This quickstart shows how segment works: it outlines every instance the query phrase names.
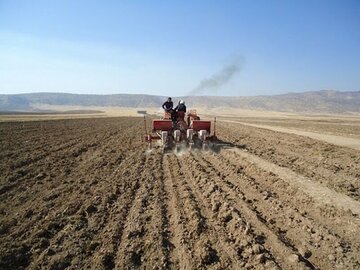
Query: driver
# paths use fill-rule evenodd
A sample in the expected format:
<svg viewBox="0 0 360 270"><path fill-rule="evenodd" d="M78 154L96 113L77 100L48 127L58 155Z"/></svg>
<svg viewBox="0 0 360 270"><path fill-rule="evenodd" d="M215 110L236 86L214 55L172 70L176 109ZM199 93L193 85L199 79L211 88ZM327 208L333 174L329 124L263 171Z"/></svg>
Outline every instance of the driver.
<svg viewBox="0 0 360 270"><path fill-rule="evenodd" d="M186 110L186 106L184 101L182 100L180 100L179 103L174 110L177 112L184 112L185 114Z"/></svg>
<svg viewBox="0 0 360 270"><path fill-rule="evenodd" d="M162 107L165 111L166 112L172 112L173 108L173 104L172 99L171 97L168 97L167 101L164 102L162 106Z"/></svg>

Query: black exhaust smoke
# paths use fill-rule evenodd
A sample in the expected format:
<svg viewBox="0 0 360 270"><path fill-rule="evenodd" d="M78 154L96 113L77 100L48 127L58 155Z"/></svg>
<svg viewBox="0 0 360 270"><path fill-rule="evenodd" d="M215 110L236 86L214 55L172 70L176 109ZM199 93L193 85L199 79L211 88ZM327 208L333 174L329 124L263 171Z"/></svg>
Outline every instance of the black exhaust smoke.
<svg viewBox="0 0 360 270"><path fill-rule="evenodd" d="M244 62L242 58L238 58L229 65L228 65L224 67L218 72L214 74L209 78L204 79L200 82L198 86L188 93L188 96L193 96L207 94L217 94L218 89L220 88L231 80L235 75L239 73L242 67L243 63Z"/></svg>

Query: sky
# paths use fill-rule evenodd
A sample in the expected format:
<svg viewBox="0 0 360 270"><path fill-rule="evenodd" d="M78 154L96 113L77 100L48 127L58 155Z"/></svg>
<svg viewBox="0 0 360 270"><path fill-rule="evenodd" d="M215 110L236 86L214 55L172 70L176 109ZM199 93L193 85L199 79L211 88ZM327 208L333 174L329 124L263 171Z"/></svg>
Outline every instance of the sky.
<svg viewBox="0 0 360 270"><path fill-rule="evenodd" d="M10 94L36 92L60 92L85 94L108 94L125 93L182 96L190 94L238 96L267 95L328 89L342 91L360 91L360 0L277 0L171 1L61 0L0 0L0 94Z"/></svg>

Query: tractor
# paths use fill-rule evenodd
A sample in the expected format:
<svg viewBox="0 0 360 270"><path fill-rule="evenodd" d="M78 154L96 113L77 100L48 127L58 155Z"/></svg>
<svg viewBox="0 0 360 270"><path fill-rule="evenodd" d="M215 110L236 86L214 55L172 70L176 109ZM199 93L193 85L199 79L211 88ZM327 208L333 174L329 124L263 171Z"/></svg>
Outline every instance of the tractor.
<svg viewBox="0 0 360 270"><path fill-rule="evenodd" d="M177 116L175 117L169 112L165 111L162 119L152 119L152 132L148 134L146 124L146 119L144 115L145 141L148 143L150 150L153 146L153 142L158 140L164 151L169 151L173 150L178 151L183 148L194 149L194 148L206 150L210 149L216 146L217 139L215 131L216 119L214 119L213 130L213 134L211 134L211 121L205 120L201 120L196 111L197 110L190 110L190 112L186 114L185 112L177 112Z"/></svg>

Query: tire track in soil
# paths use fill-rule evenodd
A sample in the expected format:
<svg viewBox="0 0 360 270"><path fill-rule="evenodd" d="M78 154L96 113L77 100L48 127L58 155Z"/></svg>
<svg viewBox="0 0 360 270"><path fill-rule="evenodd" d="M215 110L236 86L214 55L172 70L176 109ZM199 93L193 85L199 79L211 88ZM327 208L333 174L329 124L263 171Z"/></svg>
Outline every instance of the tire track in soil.
<svg viewBox="0 0 360 270"><path fill-rule="evenodd" d="M235 152L226 150L215 156L207 156L213 165L224 172L225 176L230 179L239 179L246 180L247 186L252 190L252 194L262 194L264 199L273 204L281 204L281 208L288 206L303 217L300 218L305 218L314 223L314 225L319 224L328 229L334 231L333 234L343 235L348 242L354 239L354 233L360 226L360 220L355 220L349 224L348 220L354 217L353 213L334 208L334 206L329 206L322 204L314 204L314 200L302 189L292 186L285 180L281 178L272 171L267 171L257 166L258 165ZM245 182L235 181L237 184L242 186ZM358 236L357 240L360 244L360 239ZM280 199L279 203L274 203ZM268 204L259 204L265 206ZM269 201L269 197L273 199Z"/></svg>
<svg viewBox="0 0 360 270"><path fill-rule="evenodd" d="M286 179L290 184L294 185L308 193L312 197L320 204L323 203L330 205L334 205L338 208L343 208L351 211L355 214L360 215L360 202L357 201L344 194L339 193L327 187L314 182L310 179L300 174L298 174L287 168L283 168L277 165L264 160L254 155L241 151L238 149L230 149L239 155L254 163L259 167L264 170L273 172L283 179Z"/></svg>
<svg viewBox="0 0 360 270"><path fill-rule="evenodd" d="M173 208L174 204L170 205L172 197L171 190L167 182L168 180L172 181L171 180L166 173L166 169L164 165L164 155L162 155L161 161L160 168L159 172L161 173L160 182L160 193L158 199L158 203L161 211L162 225L162 229L161 227L163 237L162 242L163 249L165 250L166 259L166 263L163 268L170 269L186 269L184 266L184 258L179 259L178 253L176 251L176 247L173 243L174 239L175 225L172 219L176 213Z"/></svg>
<svg viewBox="0 0 360 270"><path fill-rule="evenodd" d="M223 206L226 210L222 213L218 210L226 219L231 221L235 217L242 220L242 223L246 225L245 229L246 233L252 236L253 245L257 243L262 245L261 249L268 252L268 256L265 256L264 260L274 260L279 267L283 269L290 269L296 267L300 269L316 269L318 268L302 256L295 247L268 228L258 213L253 211L246 201L240 200L233 184L229 187L225 184L226 180L221 177L221 172L206 164L204 164L204 160L199 153L190 153L191 159L189 171L194 172L198 172L194 179L199 179L197 188L200 190L203 189L203 193L208 195L208 203L214 206L220 202L220 211ZM201 188L204 186L210 186L208 190Z"/></svg>
<svg viewBox="0 0 360 270"><path fill-rule="evenodd" d="M303 193L297 201L297 206L288 205L287 200L282 197L277 196L281 191L281 187L277 187L277 193L269 192L269 189L263 189L262 186L267 186L260 179L264 176L269 182L270 175L262 176L253 169L250 175L246 175L244 161L239 172L239 168L228 165L236 159L232 156L225 160L222 153L219 155L196 155L195 159L204 166L220 177L223 181L222 187L227 190L235 190L239 199L244 201L256 214L260 220L282 240L283 242L292 247L293 251L299 253L302 257L304 252L310 249L313 253L309 261L322 269L330 269L335 267L334 263L328 259L329 252L336 258L337 264L348 265L348 267L356 267L360 259L358 255L350 250L359 250L359 244L349 245L349 241L338 235L338 233L332 231L332 227L327 228L322 226L320 222L310 217L305 216L299 212L298 208L301 208ZM312 212L311 204L306 204L301 212ZM344 252L340 246L346 246L348 250ZM354 223L353 225L347 227L354 227Z"/></svg>
<svg viewBox="0 0 360 270"><path fill-rule="evenodd" d="M241 143L241 148L246 147L247 151L268 161L282 167L287 167L296 172L322 184L327 186L331 189L344 194L358 201L360 200L360 157L358 151L344 147L337 146L305 137L246 126L220 122L219 135L223 139L236 144Z"/></svg>
<svg viewBox="0 0 360 270"><path fill-rule="evenodd" d="M221 238L228 247L236 252L235 261L238 260L240 266L233 266L233 269L245 268L266 269L279 269L280 267L269 250L266 250L263 244L263 240L261 235L254 235L251 230L250 225L242 216L240 212L235 209L228 203L226 199L228 195L224 193L219 187L210 185L208 180L211 176L198 168L194 168L188 164L194 162L190 157L186 161L182 156L181 164L186 172L189 185L191 185L194 191L211 218L211 223L215 230L219 232ZM220 199L225 204L218 204L215 198Z"/></svg>
<svg viewBox="0 0 360 270"><path fill-rule="evenodd" d="M166 220L163 220L167 213L161 212L165 209L161 202L162 198L161 187L162 176L157 167L161 166L161 153L156 153L153 155L147 155L147 159L144 165L140 179L140 187L133 204L126 219L123 232L120 239L121 246L117 253L115 268L120 269L147 268L151 269L164 268L169 264L168 249L166 245L167 241L166 236Z"/></svg>
<svg viewBox="0 0 360 270"><path fill-rule="evenodd" d="M188 232L184 224L185 219L185 215L182 202L179 194L177 191L177 185L174 174L173 169L170 163L168 154L163 156L164 172L164 189L167 196L167 204L168 222L169 226L168 231L169 232L170 252L169 256L171 259L171 263L170 267L174 269L192 269L192 255L190 254L191 250L187 236Z"/></svg>
<svg viewBox="0 0 360 270"><path fill-rule="evenodd" d="M184 201L177 205L183 206L185 233L188 233L183 241L188 244L189 251L192 257L193 262L192 267L198 269L225 269L229 268L236 269L240 269L244 264L238 255L238 251L232 245L228 235L222 228L215 223L211 213L207 206L202 200L199 194L190 183L190 176L182 165L177 157L173 154L169 156L170 163L170 167L174 169L174 174L178 179L179 183L176 187L178 195L177 198Z"/></svg>
<svg viewBox="0 0 360 270"><path fill-rule="evenodd" d="M291 128L287 128L279 126L275 126L259 124L253 124L239 121L223 120L224 122L235 123L262 129L266 129L278 132L289 134L295 134L301 136L308 137L315 140L323 141L327 143L337 145L343 147L348 147L356 150L360 150L360 140L356 138L346 137L338 135L334 135L330 134L314 132L310 131L302 130Z"/></svg>

